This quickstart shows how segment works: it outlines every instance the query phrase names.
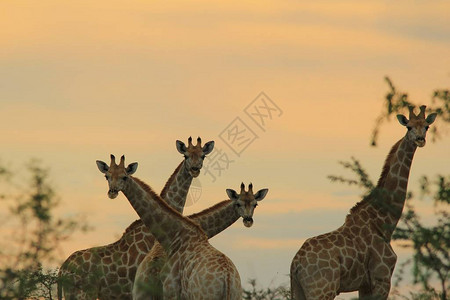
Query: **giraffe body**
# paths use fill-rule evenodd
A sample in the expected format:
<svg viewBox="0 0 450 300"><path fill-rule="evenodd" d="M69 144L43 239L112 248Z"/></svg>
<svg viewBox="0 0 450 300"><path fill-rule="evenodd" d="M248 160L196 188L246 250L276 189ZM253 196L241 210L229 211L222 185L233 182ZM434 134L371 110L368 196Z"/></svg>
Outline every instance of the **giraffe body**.
<svg viewBox="0 0 450 300"><path fill-rule="evenodd" d="M429 125L434 122L436 114L431 114L425 119L425 106L421 106L421 112L416 116L410 108L410 121L403 115L397 116L401 124L408 128L407 135L395 144L388 155L376 188L367 196L353 207L347 216L344 224L335 231L307 239L293 259L291 265L291 293L293 299L304 299L311 300L333 299L341 292L359 291L360 297L375 297L379 299L387 299L390 289L390 282L397 258L390 244L392 234L401 216L404 205L410 168L416 148L425 146L425 136Z"/></svg>
<svg viewBox="0 0 450 300"><path fill-rule="evenodd" d="M252 184L249 185L249 191L244 191L244 186L242 183L241 188L241 193L237 194L234 190L228 189L227 192L231 200L225 200L199 213L187 217L197 223L207 235L208 239L213 237L227 228L235 222L242 216L244 224L249 228L253 223L253 214L258 202L262 200L266 195L269 189L262 189L253 195ZM163 283L167 274L163 271L168 259L162 245L155 241L154 246L141 263L138 268L133 288L133 300L156 299L163 299Z"/></svg>
<svg viewBox="0 0 450 300"><path fill-rule="evenodd" d="M77 251L70 255L62 265L58 275L63 280L62 284L58 284L58 298L62 299L63 292L66 299L84 299L88 300L97 299L132 299L132 289L136 271L141 262L152 248L155 241L154 237L141 220L136 220L126 230L119 240L111 244ZM187 194L193 178L199 175L205 155L209 154L214 149L214 141L208 142L202 147L200 138L197 139L197 145L192 145L192 138L189 138L187 147L182 141L176 141L176 149L186 157L177 167L166 183L161 193L161 197L166 200L174 209L182 212L185 204Z"/></svg>
<svg viewBox="0 0 450 300"><path fill-rule="evenodd" d="M179 255L169 256L163 268L163 274L162 279L164 295L164 299L187 299L192 300L203 299L207 300L218 299L241 299L242 295L241 287L241 283L238 271L230 259L209 244L205 235L204 240L195 242L187 247L188 251L183 250Z"/></svg>
<svg viewBox="0 0 450 300"><path fill-rule="evenodd" d="M165 202L147 185L138 179L131 176L137 169L137 163L132 163L125 168L123 155L119 165L115 164L114 158L111 154L111 162L110 166L101 161L97 161L98 168L107 178L109 186L108 196L113 199L122 191L141 219L162 246L167 254L168 262L164 267L165 275L163 284L164 294L164 299L240 299L242 291L238 272L232 262L223 254L209 244L207 237L201 228L194 222L174 210Z"/></svg>
<svg viewBox="0 0 450 300"><path fill-rule="evenodd" d="M367 220L346 220L350 223L358 222L358 226L352 227L344 225L332 232L307 239L291 263L291 287L293 299L333 299L342 292L359 291L371 296L376 290L378 295L386 298L390 287L390 280L397 258L390 244L384 240L382 236L368 229L371 225ZM363 223L365 227L358 227Z"/></svg>
<svg viewBox="0 0 450 300"><path fill-rule="evenodd" d="M137 269L140 263L145 257L154 244L155 240L153 236L139 219L129 226L120 239L116 242L105 246L86 249L77 251L70 255L60 268L59 277L64 278L64 282L68 282L64 286L65 299L123 299L127 297L131 298L131 291L134 277Z"/></svg>

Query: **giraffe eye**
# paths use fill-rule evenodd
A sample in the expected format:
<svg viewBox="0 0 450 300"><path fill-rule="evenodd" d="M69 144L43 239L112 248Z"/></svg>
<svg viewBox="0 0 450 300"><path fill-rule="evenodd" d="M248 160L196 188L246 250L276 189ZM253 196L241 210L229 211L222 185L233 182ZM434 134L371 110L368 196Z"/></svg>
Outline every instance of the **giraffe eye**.
<svg viewBox="0 0 450 300"><path fill-rule="evenodd" d="M407 126L407 130L410 131L412 128L413 127Z"/></svg>
<svg viewBox="0 0 450 300"><path fill-rule="evenodd" d="M121 180L125 181L129 178L125 176L121 178L123 179Z"/></svg>
<svg viewBox="0 0 450 300"><path fill-rule="evenodd" d="M256 203L252 206L255 208L259 205Z"/></svg>
<svg viewBox="0 0 450 300"><path fill-rule="evenodd" d="M201 159L205 159L206 155L203 155L202 154Z"/></svg>
<svg viewBox="0 0 450 300"><path fill-rule="evenodd" d="M109 180L109 179L108 175L103 176L107 179L105 180Z"/></svg>
<svg viewBox="0 0 450 300"><path fill-rule="evenodd" d="M240 203L236 203L236 207L239 207L237 208L241 207L241 204Z"/></svg>
<svg viewBox="0 0 450 300"><path fill-rule="evenodd" d="M425 126L425 127L426 132L429 128L429 126Z"/></svg>
<svg viewBox="0 0 450 300"><path fill-rule="evenodd" d="M183 156L185 157L183 158L188 159L188 156L186 155Z"/></svg>

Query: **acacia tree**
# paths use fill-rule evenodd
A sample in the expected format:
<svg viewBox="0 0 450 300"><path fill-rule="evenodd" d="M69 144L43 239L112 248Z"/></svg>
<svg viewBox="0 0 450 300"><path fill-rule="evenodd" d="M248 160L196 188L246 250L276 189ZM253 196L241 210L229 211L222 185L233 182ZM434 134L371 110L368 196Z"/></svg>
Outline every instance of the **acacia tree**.
<svg viewBox="0 0 450 300"><path fill-rule="evenodd" d="M418 283L422 284L424 290L430 295L438 296L441 295L441 299L447 299L448 291L447 282L450 277L450 259L449 255L450 247L450 216L446 210L436 210L435 214L436 222L435 226L424 226L421 222L419 217L412 206L408 205L402 220L402 226L398 228L394 234L394 239L409 242L404 246L413 248L414 252L412 260L413 266L414 283ZM432 196L435 203L435 207L446 206L450 203L450 176L446 177L438 176L436 181L430 183L427 177L423 177L422 194ZM440 285L439 290L429 283L434 275L437 278Z"/></svg>
<svg viewBox="0 0 450 300"><path fill-rule="evenodd" d="M63 218L55 215L55 210L59 204L60 200L49 182L49 170L43 167L40 161L34 160L27 164L26 169L29 175L28 183L25 187L17 184L15 177L6 167L0 167L0 178L4 193L0 195L3 205L8 207L8 214L2 218L2 228L6 235L2 239L0 246L0 299L53 299L52 291L57 279L57 270L44 267L56 261L56 252L59 248L61 243L69 238L71 234L77 230L87 230L87 225L79 217Z"/></svg>

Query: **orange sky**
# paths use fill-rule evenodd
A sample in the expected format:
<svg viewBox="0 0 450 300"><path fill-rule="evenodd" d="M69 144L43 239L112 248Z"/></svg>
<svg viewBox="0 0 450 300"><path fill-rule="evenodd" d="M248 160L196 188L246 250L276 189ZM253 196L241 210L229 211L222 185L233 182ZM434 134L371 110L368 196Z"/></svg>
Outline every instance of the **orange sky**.
<svg viewBox="0 0 450 300"><path fill-rule="evenodd" d="M344 173L338 162L354 156L361 160L374 181L378 178L384 159L392 145L404 135L404 129L396 121L382 126L378 148L369 148L369 137L387 89L382 77L389 75L399 89L409 93L410 100L417 104L429 104L432 91L436 88L448 88L450 76L450 5L447 1L383 2L361 1L229 1L222 3L207 1L70 1L1 1L0 6L0 135L3 141L0 151L0 159L19 170L23 162L33 157L41 158L51 169L52 180L62 200L61 214L83 213L95 229L87 235L78 235L64 246L65 256L78 249L113 242L137 216L124 197L111 200L106 197L106 184L95 166L95 159L107 160L110 153L126 155L128 162L139 161L137 175L159 191L182 158L175 149L175 139L187 140L190 135L216 141L216 151L222 150L235 161L213 182L204 172L200 176L202 195L199 201L185 209L187 214L196 212L226 198L225 188L238 188L241 181L254 183L256 189L267 187L270 193L255 212L255 225L249 230L239 221L211 242L234 261L244 282L255 276L263 285L288 283L289 262L306 237L332 230L341 225L347 212L358 200L359 190L328 182L327 175ZM421 174L448 173L450 143L447 135L444 139L418 150L413 163L409 186L414 189ZM219 136L237 116L259 136L238 158ZM243 111L263 90L283 112L267 122L263 132ZM431 206L420 204L425 218L431 211Z"/></svg>

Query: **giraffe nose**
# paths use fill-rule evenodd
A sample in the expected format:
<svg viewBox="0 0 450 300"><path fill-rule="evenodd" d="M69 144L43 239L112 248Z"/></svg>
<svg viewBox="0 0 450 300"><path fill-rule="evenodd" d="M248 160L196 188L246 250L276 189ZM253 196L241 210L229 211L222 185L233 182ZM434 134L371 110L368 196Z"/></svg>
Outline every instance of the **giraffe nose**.
<svg viewBox="0 0 450 300"><path fill-rule="evenodd" d="M418 147L422 147L424 146L426 142L424 137L417 137L415 142Z"/></svg>
<svg viewBox="0 0 450 300"><path fill-rule="evenodd" d="M253 223L253 218L251 217L244 217L243 220L244 225L247 227L251 227Z"/></svg>
<svg viewBox="0 0 450 300"><path fill-rule="evenodd" d="M109 198L113 199L117 197L118 195L118 190L116 189L109 189L108 194Z"/></svg>
<svg viewBox="0 0 450 300"><path fill-rule="evenodd" d="M200 174L200 167L191 167L189 173L190 171L191 176L196 177Z"/></svg>

